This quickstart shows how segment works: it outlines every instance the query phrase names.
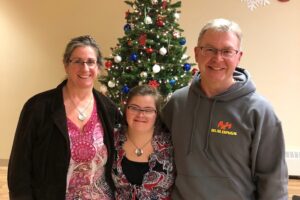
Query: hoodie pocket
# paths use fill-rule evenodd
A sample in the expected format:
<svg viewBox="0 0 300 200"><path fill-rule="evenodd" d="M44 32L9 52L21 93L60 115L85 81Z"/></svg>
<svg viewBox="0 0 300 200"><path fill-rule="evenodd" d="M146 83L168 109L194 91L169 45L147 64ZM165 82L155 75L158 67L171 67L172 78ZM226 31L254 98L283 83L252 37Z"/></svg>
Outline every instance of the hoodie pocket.
<svg viewBox="0 0 300 200"><path fill-rule="evenodd" d="M176 182L174 190L172 196L173 199L182 199L205 200L243 200L243 199L233 181L228 178L224 177L202 177L185 175L181 174L177 174Z"/></svg>

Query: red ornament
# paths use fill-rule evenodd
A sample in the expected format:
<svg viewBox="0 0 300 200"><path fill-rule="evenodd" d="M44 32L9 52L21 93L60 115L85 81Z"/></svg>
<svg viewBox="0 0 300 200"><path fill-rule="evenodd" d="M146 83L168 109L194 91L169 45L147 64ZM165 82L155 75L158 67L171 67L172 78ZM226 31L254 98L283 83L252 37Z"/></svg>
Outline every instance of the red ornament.
<svg viewBox="0 0 300 200"><path fill-rule="evenodd" d="M197 74L199 70L197 68L193 68L192 71L192 75L193 75Z"/></svg>
<svg viewBox="0 0 300 200"><path fill-rule="evenodd" d="M167 8L167 1L165 0L162 2L162 8L165 9Z"/></svg>
<svg viewBox="0 0 300 200"><path fill-rule="evenodd" d="M132 46L132 41L130 40L127 41L128 46Z"/></svg>
<svg viewBox="0 0 300 200"><path fill-rule="evenodd" d="M162 19L157 19L156 24L157 26L162 27L164 26L164 23Z"/></svg>
<svg viewBox="0 0 300 200"><path fill-rule="evenodd" d="M142 34L142 36L141 34L138 40L138 41L141 46L145 46L146 44L147 35L146 34Z"/></svg>
<svg viewBox="0 0 300 200"><path fill-rule="evenodd" d="M112 67L112 62L109 60L105 62L105 67L108 69Z"/></svg>
<svg viewBox="0 0 300 200"><path fill-rule="evenodd" d="M125 13L125 19L127 19L130 13L129 10Z"/></svg>
<svg viewBox="0 0 300 200"><path fill-rule="evenodd" d="M152 54L154 50L151 48L147 48L146 51L146 53L151 54Z"/></svg>
<svg viewBox="0 0 300 200"><path fill-rule="evenodd" d="M160 84L155 80L150 80L148 84L150 87L155 88L159 87Z"/></svg>

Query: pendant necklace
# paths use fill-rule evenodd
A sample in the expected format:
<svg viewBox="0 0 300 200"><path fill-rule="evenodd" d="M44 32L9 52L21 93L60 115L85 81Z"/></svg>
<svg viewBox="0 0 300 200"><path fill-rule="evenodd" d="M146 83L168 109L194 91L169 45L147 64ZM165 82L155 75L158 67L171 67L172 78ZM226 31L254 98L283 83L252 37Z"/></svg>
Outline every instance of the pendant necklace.
<svg viewBox="0 0 300 200"><path fill-rule="evenodd" d="M133 142L130 138L128 134L127 135L128 140L134 145L135 149L136 148L134 152L135 152L136 156L138 156L138 157L142 155L144 152L143 153L143 148L152 140L152 136L146 143L143 143L145 144L141 146L143 147L139 147L133 143Z"/></svg>
<svg viewBox="0 0 300 200"><path fill-rule="evenodd" d="M87 105L81 110L78 108L74 102L69 94L69 93L67 90L70 99L76 110L77 110L78 114L77 118L81 121L83 121L87 118L87 114L86 116L85 112L90 106L93 98L93 94L91 97Z"/></svg>

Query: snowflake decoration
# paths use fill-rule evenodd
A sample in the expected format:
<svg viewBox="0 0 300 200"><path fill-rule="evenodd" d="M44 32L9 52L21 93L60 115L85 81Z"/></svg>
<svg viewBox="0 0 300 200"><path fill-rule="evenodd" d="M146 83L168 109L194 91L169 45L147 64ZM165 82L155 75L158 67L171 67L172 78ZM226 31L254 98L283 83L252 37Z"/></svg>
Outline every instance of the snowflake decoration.
<svg viewBox="0 0 300 200"><path fill-rule="evenodd" d="M240 0L243 2L247 2L247 4L248 8L252 11L259 6L264 6L270 4L270 1L268 0Z"/></svg>

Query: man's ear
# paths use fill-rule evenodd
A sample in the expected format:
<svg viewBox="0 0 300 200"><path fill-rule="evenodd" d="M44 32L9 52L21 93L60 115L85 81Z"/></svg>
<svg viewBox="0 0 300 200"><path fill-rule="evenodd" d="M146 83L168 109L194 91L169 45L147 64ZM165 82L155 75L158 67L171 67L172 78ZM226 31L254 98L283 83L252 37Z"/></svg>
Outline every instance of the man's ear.
<svg viewBox="0 0 300 200"><path fill-rule="evenodd" d="M240 62L243 55L243 51L241 51L237 54L240 54L238 55L239 57L239 62Z"/></svg>

